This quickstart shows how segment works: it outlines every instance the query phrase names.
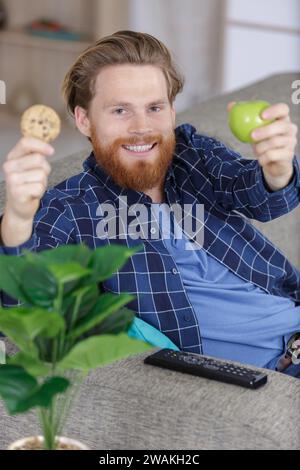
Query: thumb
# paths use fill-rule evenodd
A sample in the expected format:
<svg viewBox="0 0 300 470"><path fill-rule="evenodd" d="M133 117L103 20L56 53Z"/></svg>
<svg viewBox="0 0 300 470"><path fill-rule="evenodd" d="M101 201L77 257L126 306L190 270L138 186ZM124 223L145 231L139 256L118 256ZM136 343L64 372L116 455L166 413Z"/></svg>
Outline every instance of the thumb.
<svg viewBox="0 0 300 470"><path fill-rule="evenodd" d="M236 102L237 101L232 101L228 103L227 108L227 112L229 112L235 104Z"/></svg>

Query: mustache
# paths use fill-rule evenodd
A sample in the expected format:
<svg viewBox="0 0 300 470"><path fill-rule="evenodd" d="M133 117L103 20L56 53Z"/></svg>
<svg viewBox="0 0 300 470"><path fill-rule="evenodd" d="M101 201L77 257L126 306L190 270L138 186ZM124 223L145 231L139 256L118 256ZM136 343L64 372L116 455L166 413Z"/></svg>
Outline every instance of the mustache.
<svg viewBox="0 0 300 470"><path fill-rule="evenodd" d="M149 136L142 138L135 138L137 137L127 138L126 140L122 138L118 139L114 142L115 146L130 145L148 145L156 143L162 143L163 139L162 136L158 135L153 135L155 136Z"/></svg>

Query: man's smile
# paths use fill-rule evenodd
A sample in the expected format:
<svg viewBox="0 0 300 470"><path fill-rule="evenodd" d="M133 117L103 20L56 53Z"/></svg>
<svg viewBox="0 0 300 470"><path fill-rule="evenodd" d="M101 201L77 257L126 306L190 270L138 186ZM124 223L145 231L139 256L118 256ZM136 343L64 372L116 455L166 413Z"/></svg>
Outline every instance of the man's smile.
<svg viewBox="0 0 300 470"><path fill-rule="evenodd" d="M122 145L122 148L127 152L132 155L137 156L146 156L151 154L154 149L157 145L157 143L153 143L155 144L141 145Z"/></svg>

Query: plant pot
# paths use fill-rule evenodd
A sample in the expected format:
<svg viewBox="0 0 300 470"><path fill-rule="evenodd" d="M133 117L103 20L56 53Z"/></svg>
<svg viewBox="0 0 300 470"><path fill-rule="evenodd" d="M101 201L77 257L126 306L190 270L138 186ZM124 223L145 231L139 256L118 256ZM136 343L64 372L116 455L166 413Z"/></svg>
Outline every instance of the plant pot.
<svg viewBox="0 0 300 470"><path fill-rule="evenodd" d="M27 437L16 441L9 445L8 450L43 450L43 444L44 440L43 436L30 436L32 437ZM56 440L58 443L57 450L91 450L86 445L76 440L60 436L57 436Z"/></svg>

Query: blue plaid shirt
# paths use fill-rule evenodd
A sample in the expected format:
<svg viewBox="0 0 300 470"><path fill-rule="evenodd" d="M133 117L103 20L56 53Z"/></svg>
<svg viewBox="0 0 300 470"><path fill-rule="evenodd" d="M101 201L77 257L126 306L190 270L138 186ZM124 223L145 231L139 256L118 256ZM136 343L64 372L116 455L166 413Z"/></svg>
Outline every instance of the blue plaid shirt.
<svg viewBox="0 0 300 470"><path fill-rule="evenodd" d="M296 155L293 160L294 176L289 185L283 189L275 192L269 191L257 160L246 159L217 140L197 133L196 129L188 123L175 128L176 146L172 163L167 172L164 188L166 203L171 204L204 204L204 240L203 249L242 279L253 283L271 294L290 298L296 302L300 302L300 272L248 219L254 219L266 222L289 212L299 204L300 173ZM127 306L135 311L137 316L161 331L173 341L181 350L203 354L201 332L193 307L188 298L175 260L166 249L160 234L154 239L135 240L124 231L119 239L97 237L97 225L103 215L99 214L99 204L107 203L115 205L118 218L120 196L126 196L128 206L139 203L151 208L152 199L144 193L118 187L96 162L92 152L84 163L82 172L69 178L45 192L34 220L34 228L31 238L25 243L16 248L0 247L0 253L20 255L23 248L36 251L57 247L61 244L73 244L84 243L93 248L112 243L118 243L130 246L143 243L144 249L132 256L123 268L102 284L101 289L115 293L126 292L134 293L137 297ZM9 306L16 302L2 292L2 306Z"/></svg>

